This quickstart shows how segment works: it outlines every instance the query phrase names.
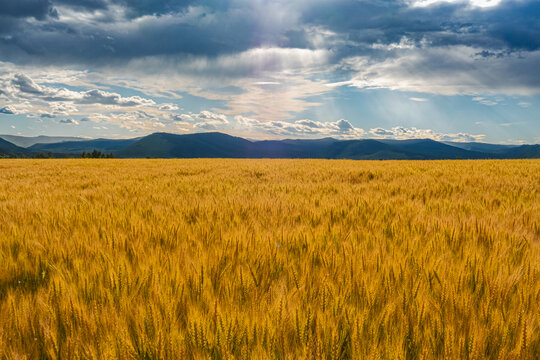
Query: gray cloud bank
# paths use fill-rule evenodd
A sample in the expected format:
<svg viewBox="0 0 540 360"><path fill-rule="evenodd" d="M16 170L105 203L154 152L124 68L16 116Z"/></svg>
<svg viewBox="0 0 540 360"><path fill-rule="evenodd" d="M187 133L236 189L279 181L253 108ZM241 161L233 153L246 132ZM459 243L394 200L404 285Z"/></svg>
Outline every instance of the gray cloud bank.
<svg viewBox="0 0 540 360"><path fill-rule="evenodd" d="M49 102L72 102L76 104L92 104L111 105L128 107L132 106L151 105L155 104L153 100L143 98L138 96L124 97L118 94L95 89L84 91L73 91L63 87L58 88L36 84L31 78L24 74L18 73L7 79L3 79L2 84L5 94L17 98L37 99Z"/></svg>
<svg viewBox="0 0 540 360"><path fill-rule="evenodd" d="M268 1L228 0L177 1L47 0L0 0L0 60L16 63L46 63L58 65L114 66L143 61L139 70L213 73L222 76L251 76L302 67L324 66L336 78L350 77L355 85L393 87L385 82L397 79L399 89L445 93L477 91L495 86L498 91L505 92L504 81L512 79L509 92L539 93L540 77L532 72L538 65L540 45L540 2L532 0L501 0L485 4L479 1L388 1L318 0ZM117 102L105 94L88 94L88 101L98 98L102 101ZM406 76L423 77L428 85L411 83ZM355 59L362 59L359 66L345 66ZM256 52L267 48L277 49L272 52ZM464 77L475 74L468 84ZM440 90L445 86L452 90Z"/></svg>

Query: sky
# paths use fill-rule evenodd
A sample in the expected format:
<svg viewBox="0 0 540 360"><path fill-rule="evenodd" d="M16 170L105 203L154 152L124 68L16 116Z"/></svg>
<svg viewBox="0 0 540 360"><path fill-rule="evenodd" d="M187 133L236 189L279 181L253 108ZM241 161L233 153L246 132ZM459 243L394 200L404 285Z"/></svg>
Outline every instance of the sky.
<svg viewBox="0 0 540 360"><path fill-rule="evenodd" d="M476 141L505 144L540 143L540 0L513 0L116 0L0 0L0 134L129 138L157 132L186 133L217 131L252 139L297 138L429 138L441 141Z"/></svg>

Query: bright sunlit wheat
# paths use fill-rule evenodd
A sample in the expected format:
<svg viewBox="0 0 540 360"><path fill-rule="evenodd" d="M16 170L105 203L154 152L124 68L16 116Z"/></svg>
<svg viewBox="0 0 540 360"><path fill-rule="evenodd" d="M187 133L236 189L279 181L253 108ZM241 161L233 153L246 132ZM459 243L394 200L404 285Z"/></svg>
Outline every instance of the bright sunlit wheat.
<svg viewBox="0 0 540 360"><path fill-rule="evenodd" d="M0 359L505 359L535 359L540 353L540 161L458 161L372 162L308 160L4 160L0 162Z"/></svg>

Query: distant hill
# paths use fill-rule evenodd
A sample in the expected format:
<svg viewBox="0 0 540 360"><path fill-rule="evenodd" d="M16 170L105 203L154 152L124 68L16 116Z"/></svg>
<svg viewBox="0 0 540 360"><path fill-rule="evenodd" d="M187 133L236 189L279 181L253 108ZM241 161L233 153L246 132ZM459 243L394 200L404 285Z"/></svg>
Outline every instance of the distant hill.
<svg viewBox="0 0 540 360"><path fill-rule="evenodd" d="M536 159L540 158L540 145L524 145L512 148L502 155L507 158L523 158Z"/></svg>
<svg viewBox="0 0 540 360"><path fill-rule="evenodd" d="M0 139L0 156L7 156L14 155L19 156L23 155L27 156L31 155L31 152L24 148L18 146L12 143L1 138Z"/></svg>
<svg viewBox="0 0 540 360"><path fill-rule="evenodd" d="M1 138L14 144L20 147L29 147L39 143L44 144L56 143L68 141L80 141L89 140L84 138L76 137L57 137L43 136L30 137L11 135L0 135L0 139Z"/></svg>
<svg viewBox="0 0 540 360"><path fill-rule="evenodd" d="M226 158L257 157L253 143L244 139L220 133L206 133L179 135L164 133L154 133L139 140L115 154L119 157L147 157L170 158L198 158L211 157Z"/></svg>
<svg viewBox="0 0 540 360"><path fill-rule="evenodd" d="M103 139L87 140L78 138L74 141L64 141L68 138L46 137L50 139L63 139L57 142L33 144L26 149L4 140L0 149L0 154L21 154L32 156L41 153L50 153L55 157L78 156L83 152L90 152L97 150L103 153L112 153L117 157L128 158L296 158L349 159L371 159L375 160L396 159L485 159L540 158L540 145L501 145L481 143L467 143L439 142L427 139L396 140L376 139L341 140L329 138L305 140L301 139L269 140L255 141L216 132L185 134L155 133L141 138L125 139Z"/></svg>
<svg viewBox="0 0 540 360"><path fill-rule="evenodd" d="M472 151L488 153L503 153L513 148L519 147L519 145L506 145L492 144L476 142L444 142L445 144L467 150Z"/></svg>
<svg viewBox="0 0 540 360"><path fill-rule="evenodd" d="M534 157L540 157L536 155L537 147L525 148L521 146L503 146L493 145L492 149L497 149L497 153L477 151L483 149L491 149L487 143L477 147L469 146L479 150L469 150L459 147L428 139L396 140L379 140L371 139L349 140L340 140L329 138L310 140L303 140L299 139L250 141L220 133L206 133L179 135L164 133L156 133L140 139L124 149L115 153L119 157L193 158L215 157L220 158L315 158L338 159L472 159Z"/></svg>
<svg viewBox="0 0 540 360"><path fill-rule="evenodd" d="M304 140L273 140L253 141L253 157L284 158L328 158L328 147L339 141L331 138L324 138L326 139Z"/></svg>
<svg viewBox="0 0 540 360"><path fill-rule="evenodd" d="M91 152L95 150L108 153L118 151L123 149L134 143L140 139L137 138L133 139L104 139L69 141L55 143L41 144L36 144L29 147L28 149L34 152L43 152L45 153L50 152L54 154L69 154L67 155L80 154L83 152Z"/></svg>
<svg viewBox="0 0 540 360"><path fill-rule="evenodd" d="M482 152L467 150L461 148L449 145L429 139L390 140L383 139L377 141L390 145L395 149L411 154L413 158L438 159L446 159L475 158L479 159L488 157L490 156Z"/></svg>

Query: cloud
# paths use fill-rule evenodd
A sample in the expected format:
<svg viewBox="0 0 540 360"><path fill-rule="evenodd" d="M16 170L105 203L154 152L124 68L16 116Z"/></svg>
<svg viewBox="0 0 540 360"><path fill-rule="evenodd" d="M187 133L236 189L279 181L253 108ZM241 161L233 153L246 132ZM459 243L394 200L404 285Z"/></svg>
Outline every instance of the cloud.
<svg viewBox="0 0 540 360"><path fill-rule="evenodd" d="M47 111L42 110L38 110L39 117L42 119L51 119L55 118L59 116L65 116L74 115L79 113L79 109L72 104L67 102L52 102L49 106L49 110Z"/></svg>
<svg viewBox="0 0 540 360"><path fill-rule="evenodd" d="M215 56L219 54L245 51L252 47L268 45L280 45L284 41L283 32L296 26L301 9L295 4L267 2L226 1L222 2L206 1L191 4L187 1L116 1L101 9L68 6L66 1L53 7L58 15L43 23L17 20L9 34L10 42L0 43L0 54L7 46L12 50L7 56L12 60L25 59L38 57L48 62L67 63L96 63L109 64L110 60L122 62L135 58L147 56L176 55L204 55ZM29 47L37 50L31 55L26 52ZM25 36L21 36L17 30L24 29ZM243 29L256 29L259 31L247 31ZM136 2L145 6L133 6Z"/></svg>
<svg viewBox="0 0 540 360"><path fill-rule="evenodd" d="M306 119L293 122L279 121L273 121L265 122L255 119L242 116L236 116L235 121L240 125L261 133L282 136L311 137L323 137L331 136L341 138L357 138L361 137L365 134L364 130L355 127L347 120L343 119L333 122L322 122Z"/></svg>
<svg viewBox="0 0 540 360"><path fill-rule="evenodd" d="M319 102L309 98L321 95L333 90L327 86L325 81L321 80L311 80L300 74L284 74L275 76L276 82L280 82L280 85L263 86L253 85L251 80L240 81L238 85L246 90L243 93L232 97L228 100L227 107L223 112L233 115L242 114L248 114L263 121L282 120L294 118L294 114L301 112L309 108L320 106Z"/></svg>
<svg viewBox="0 0 540 360"><path fill-rule="evenodd" d="M377 138L388 138L401 140L412 139L430 139L438 141L474 142L479 141L485 138L485 135L481 134L476 134L476 135L465 133L442 133L429 129L419 129L415 127L409 127L397 126L390 129L374 128L368 131L370 136Z"/></svg>
<svg viewBox="0 0 540 360"><path fill-rule="evenodd" d="M78 99L74 99L76 103L83 104L100 104L107 105L130 106L141 106L146 105L146 106L155 104L154 100L147 99L137 96L127 97L123 97L119 94L107 92L99 90L90 90L80 93L82 97Z"/></svg>
<svg viewBox="0 0 540 360"><path fill-rule="evenodd" d="M0 114L13 115L26 114L30 111L31 107L27 102L22 102L24 103L19 103L9 104L1 108L0 109Z"/></svg>
<svg viewBox="0 0 540 360"><path fill-rule="evenodd" d="M180 123L189 124L195 127L209 130L217 129L225 125L229 124L229 122L226 115L210 111L204 110L199 113L175 114L171 114L167 117L172 121Z"/></svg>
<svg viewBox="0 0 540 360"><path fill-rule="evenodd" d="M13 115L17 114L17 110L12 106L8 105L1 108L0 109L0 114Z"/></svg>
<svg viewBox="0 0 540 360"><path fill-rule="evenodd" d="M31 99L35 98L51 102L72 102L78 104L91 104L112 105L125 107L142 106L148 106L156 104L153 100L143 98L138 96L124 97L118 94L95 89L84 91L74 91L64 88L57 88L37 84L28 76L24 74L15 74L12 78L9 84L8 92L11 96Z"/></svg>
<svg viewBox="0 0 540 360"><path fill-rule="evenodd" d="M410 2L411 6L416 7L425 7L437 5L451 4L455 3L456 4L466 4L472 7L476 7L485 8L498 6L502 0L414 0Z"/></svg>
<svg viewBox="0 0 540 360"><path fill-rule="evenodd" d="M294 114L321 104L308 98L333 90L326 86L324 80L312 80L303 75L301 69L285 69L283 73L275 74L264 78L265 82L272 82L272 85L261 85L253 78L233 77L210 76L206 77L202 74L181 74L163 65L161 73L145 73L144 68L152 68L149 63L141 68L126 67L116 70L110 69L103 73L82 71L77 72L53 67L43 69L30 66L18 67L12 64L0 62L0 88L4 88L14 100L26 99L35 104L44 104L65 103L85 105L101 105L105 103L117 102L118 106L135 105L160 109L162 116L169 116L162 112L174 112L175 104L153 104L136 97L127 98L117 101L118 97L95 96L89 91L84 98L82 89L96 87L98 91L105 92L99 88L105 86L123 88L140 92L142 97L148 99L151 95L160 98L166 97L177 100L185 93L199 97L201 101L209 100L223 102L212 106L219 106L226 115L233 115L247 113L264 120L280 120L293 118ZM234 88L236 91L222 92L223 84L229 84L228 88ZM189 105L192 97L182 101L182 106ZM95 112L97 109L90 110L85 106L79 110ZM90 104L89 98L98 103Z"/></svg>
<svg viewBox="0 0 540 360"><path fill-rule="evenodd" d="M179 122L190 123L195 128L207 130L216 130L222 128L229 123L226 115L204 110L199 113L179 114L175 114L171 116L172 120Z"/></svg>
<svg viewBox="0 0 540 360"><path fill-rule="evenodd" d="M64 124L72 124L77 125L80 123L77 120L69 118L70 119L61 119L59 122L59 123Z"/></svg>
<svg viewBox="0 0 540 360"><path fill-rule="evenodd" d="M390 130L386 130L382 128L374 128L370 130L369 133L376 136L383 136L381 137L389 136L393 136L394 134L394 132Z"/></svg>
<svg viewBox="0 0 540 360"><path fill-rule="evenodd" d="M483 97L473 97L472 100L481 104L488 106L493 106L498 104L498 102L493 100L487 99Z"/></svg>
<svg viewBox="0 0 540 360"><path fill-rule="evenodd" d="M300 71L304 73L315 70L327 64L331 55L327 49L314 49L266 47L248 49L242 52L223 54L216 57L200 56L183 57L171 56L155 56L143 57L130 61L129 66L133 70L156 69L162 70L166 69L172 73L197 74L204 77L213 76L236 78L255 77L262 77L285 71ZM280 85L277 81L251 82L256 85Z"/></svg>
<svg viewBox="0 0 540 360"><path fill-rule="evenodd" d="M195 120L205 122L212 122L221 124L225 124L229 123L225 115L212 112L208 111L202 111L198 114L192 115Z"/></svg>
<svg viewBox="0 0 540 360"><path fill-rule="evenodd" d="M178 122L193 122L195 121L193 116L189 114L169 114L169 118L173 121Z"/></svg>
<svg viewBox="0 0 540 360"><path fill-rule="evenodd" d="M54 15L54 11L51 7L51 2L48 0L19 0L15 1L7 0L0 0L0 15L7 16L19 18L25 18L32 17L40 20L44 18L48 15Z"/></svg>
<svg viewBox="0 0 540 360"><path fill-rule="evenodd" d="M259 82L254 82L253 85L265 86L266 85L280 85L280 82L272 81L257 81Z"/></svg>
<svg viewBox="0 0 540 360"><path fill-rule="evenodd" d="M218 123L219 124L208 122L200 122L202 123L197 123L193 125L195 129L212 130L218 130L220 124Z"/></svg>
<svg viewBox="0 0 540 360"><path fill-rule="evenodd" d="M310 120L300 120L293 122L284 122L280 121L262 122L256 119L236 115L235 120L240 126L254 130L264 134L275 135L281 137L307 137L311 138L316 137L326 137L328 136L343 139L376 138L395 139L403 140L408 139L432 139L438 141L448 141L471 142L483 140L485 135L476 135L465 133L445 133L439 132L429 129L420 129L413 127L396 126L390 129L378 128L373 128L368 131L353 126L349 121L342 119L335 122L321 122Z"/></svg>
<svg viewBox="0 0 540 360"><path fill-rule="evenodd" d="M412 101L419 102L425 102L429 101L429 100L425 98L413 97L408 98Z"/></svg>
<svg viewBox="0 0 540 360"><path fill-rule="evenodd" d="M335 124L341 131L343 133L351 132L355 130L354 126L348 121L344 119L339 119Z"/></svg>
<svg viewBox="0 0 540 360"><path fill-rule="evenodd" d="M464 46L450 46L442 48L419 48L403 50L394 56L380 61L366 57L353 57L344 59L341 64L342 69L353 73L352 80L336 84L370 89L383 88L395 90L448 95L502 94L507 95L531 95L540 94L540 73L536 70L540 60L540 51L531 52L525 58L519 54L509 54L503 57L481 57L475 56L480 49Z"/></svg>
<svg viewBox="0 0 540 360"><path fill-rule="evenodd" d="M538 15L540 5L534 0L507 1L495 0L397 0L381 1L329 0L261 1L233 0L214 1L171 0L151 1L145 0L119 1L95 0L1 0L0 13L3 18L0 27L0 52L5 60L21 63L37 62L62 65L98 64L102 66L123 65L130 61L147 57L167 57L186 60L192 57L204 57L211 61L217 57L245 53L258 48L296 48L306 50L332 50L334 64L344 57L355 56L376 56L382 52L410 47L423 40L435 46L461 45L482 48L487 51L516 50L537 50L540 46ZM33 17L41 21L29 21Z"/></svg>
<svg viewBox="0 0 540 360"><path fill-rule="evenodd" d="M11 84L18 89L21 93L40 95L45 95L44 89L38 85L29 77L24 74L15 74L12 80L11 79Z"/></svg>
<svg viewBox="0 0 540 360"><path fill-rule="evenodd" d="M185 122L176 121L171 117L163 117L158 114L154 114L146 111L136 110L137 111L117 112L113 112L105 114L97 113L86 116L87 121L103 124L109 124L117 126L127 131L131 134L146 134L159 131L180 132L186 132L188 129Z"/></svg>
<svg viewBox="0 0 540 360"><path fill-rule="evenodd" d="M170 111L180 110L179 109L179 108L176 104L166 103L162 103L164 104L160 104L158 108L161 110Z"/></svg>
<svg viewBox="0 0 540 360"><path fill-rule="evenodd" d="M411 40L404 36L400 39L399 43L390 43L386 44L382 43L375 43L371 45L371 48L381 50L390 51L398 49L414 49L416 46L415 42Z"/></svg>
<svg viewBox="0 0 540 360"><path fill-rule="evenodd" d="M50 104L50 106L54 114L59 115L67 115L71 114L76 113L79 111L75 106L69 103L65 103L59 102L58 103L54 103Z"/></svg>
<svg viewBox="0 0 540 360"><path fill-rule="evenodd" d="M105 0L54 0L54 4L58 6L58 5L67 6L75 8L80 11L93 11L101 9L105 9L109 6L109 1ZM132 3L136 3L141 1L132 1Z"/></svg>

